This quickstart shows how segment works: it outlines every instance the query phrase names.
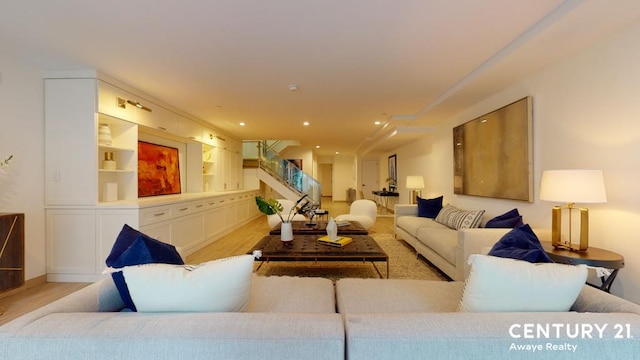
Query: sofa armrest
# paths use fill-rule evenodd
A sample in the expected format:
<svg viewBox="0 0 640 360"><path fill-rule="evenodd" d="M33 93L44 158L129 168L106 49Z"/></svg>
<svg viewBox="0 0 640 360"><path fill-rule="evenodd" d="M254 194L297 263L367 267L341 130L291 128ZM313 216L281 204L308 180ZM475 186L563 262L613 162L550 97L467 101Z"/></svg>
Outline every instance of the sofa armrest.
<svg viewBox="0 0 640 360"><path fill-rule="evenodd" d="M125 306L113 281L111 276L107 276L102 279L68 295L34 310L15 319L0 327L4 332L8 329L19 329L28 324L48 315L56 313L76 313L99 312L111 312L120 311Z"/></svg>
<svg viewBox="0 0 640 360"><path fill-rule="evenodd" d="M631 313L640 314L640 305L634 303L588 285L585 285L576 300L571 309L572 311L598 313Z"/></svg>
<svg viewBox="0 0 640 360"><path fill-rule="evenodd" d="M397 226L397 218L401 216L417 216L418 212L417 205L415 204L396 204L394 208L394 230Z"/></svg>
<svg viewBox="0 0 640 360"><path fill-rule="evenodd" d="M394 208L395 216L395 217L404 216L417 216L418 212L418 210L417 205L413 204L396 204Z"/></svg>
<svg viewBox="0 0 640 360"><path fill-rule="evenodd" d="M465 280L469 272L469 267L467 260L471 254L486 254L490 248L504 236L508 232L512 230L508 228L474 228L472 229L462 229L458 230L456 257L456 263L457 275L454 280L461 281ZM547 229L533 229L534 232L540 241L550 241L551 237L551 231Z"/></svg>

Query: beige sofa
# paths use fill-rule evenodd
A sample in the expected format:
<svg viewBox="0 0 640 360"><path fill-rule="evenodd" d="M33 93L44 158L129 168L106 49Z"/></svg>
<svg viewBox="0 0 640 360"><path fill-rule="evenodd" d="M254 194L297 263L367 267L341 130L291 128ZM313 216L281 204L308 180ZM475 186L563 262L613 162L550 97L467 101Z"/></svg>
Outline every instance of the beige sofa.
<svg viewBox="0 0 640 360"><path fill-rule="evenodd" d="M252 359L263 357L278 359L340 359L344 357L344 329L341 317L335 311L335 295L333 282L325 278L265 277L253 276L251 295L246 312L214 313L140 313L120 311L124 306L110 276L59 300L16 319L0 327L0 359L62 359L66 360L105 359L192 359Z"/></svg>
<svg viewBox="0 0 640 360"><path fill-rule="evenodd" d="M252 284L252 296L245 313L143 313L121 312L123 305L110 277L0 327L0 359L18 360L23 359L148 359L152 360L199 359L252 359L259 358L282 359L483 359L635 359L640 351L640 306L585 285L571 312L553 313L457 313L463 290L463 283L438 281L371 279L341 279L334 286L331 280L316 278L274 277L254 276ZM554 339L530 339L514 338L510 332L511 325L536 324L608 324L602 338L570 338L564 334ZM557 345L566 343L577 346L576 353L546 350L547 343ZM511 351L512 344L544 346L545 350L534 354L525 350Z"/></svg>
<svg viewBox="0 0 640 360"><path fill-rule="evenodd" d="M455 230L439 223L430 218L418 217L417 205L399 204L395 206L394 225L396 238L403 240L413 247L415 251L453 280L460 281L465 279L469 272L468 258L470 254L485 253L505 234L512 229L479 228ZM540 241L551 241L551 230L536 229L534 230Z"/></svg>
<svg viewBox="0 0 640 360"><path fill-rule="evenodd" d="M343 315L346 338L346 358L350 360L387 359L606 359L637 359L640 349L640 306L607 293L585 285L570 312L549 312L473 313L457 312L465 283L417 280L343 279L336 282L336 299L338 311ZM526 337L524 329L527 324L544 326L558 324L574 329L597 324L606 327L602 333L592 333L592 337L570 337L566 331L550 332L550 338L540 336Z"/></svg>

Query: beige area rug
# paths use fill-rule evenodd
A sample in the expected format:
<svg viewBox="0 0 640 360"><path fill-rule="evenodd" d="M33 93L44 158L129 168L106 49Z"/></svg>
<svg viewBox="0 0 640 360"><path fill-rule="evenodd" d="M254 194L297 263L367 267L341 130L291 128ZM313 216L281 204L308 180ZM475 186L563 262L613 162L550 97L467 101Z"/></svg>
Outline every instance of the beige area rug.
<svg viewBox="0 0 640 360"><path fill-rule="evenodd" d="M265 276L291 276L314 277L323 277L335 280L342 278L380 278L371 262L331 262L265 262L256 273ZM396 240L392 234L370 234L389 256L389 279L449 280L421 257L416 257L415 251L403 241ZM386 262L375 262L377 267L382 275L386 278ZM260 263L256 261L255 269Z"/></svg>

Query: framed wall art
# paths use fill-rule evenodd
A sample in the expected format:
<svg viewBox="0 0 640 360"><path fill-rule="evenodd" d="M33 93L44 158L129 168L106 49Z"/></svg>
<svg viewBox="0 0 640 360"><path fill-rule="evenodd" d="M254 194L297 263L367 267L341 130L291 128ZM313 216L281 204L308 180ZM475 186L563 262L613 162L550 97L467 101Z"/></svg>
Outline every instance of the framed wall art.
<svg viewBox="0 0 640 360"><path fill-rule="evenodd" d="M454 194L460 194L533 202L532 113L532 97L527 97L453 128L454 167Z"/></svg>
<svg viewBox="0 0 640 360"><path fill-rule="evenodd" d="M138 197L142 197L173 194L177 194L181 193L180 175L179 166L179 150L176 148L142 141L138 141Z"/></svg>
<svg viewBox="0 0 640 360"><path fill-rule="evenodd" d="M388 175L387 182L389 185L389 191L395 192L394 191L396 190L397 186L397 158L396 154L395 154L388 157Z"/></svg>

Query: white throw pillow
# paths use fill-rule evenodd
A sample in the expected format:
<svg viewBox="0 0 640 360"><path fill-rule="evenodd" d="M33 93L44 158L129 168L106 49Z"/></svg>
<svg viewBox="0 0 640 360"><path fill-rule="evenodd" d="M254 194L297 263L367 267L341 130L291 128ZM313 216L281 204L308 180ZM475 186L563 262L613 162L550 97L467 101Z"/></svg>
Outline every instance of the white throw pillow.
<svg viewBox="0 0 640 360"><path fill-rule="evenodd" d="M250 254L207 262L196 266L190 265L150 264L124 267L122 271L134 304L139 312L236 312L244 310L249 300L254 257Z"/></svg>
<svg viewBox="0 0 640 360"><path fill-rule="evenodd" d="M460 311L469 312L556 312L569 311L587 280L588 268L582 264L577 266L551 263L530 263L526 261L475 254L469 256L468 263L472 268L466 282L460 306Z"/></svg>

